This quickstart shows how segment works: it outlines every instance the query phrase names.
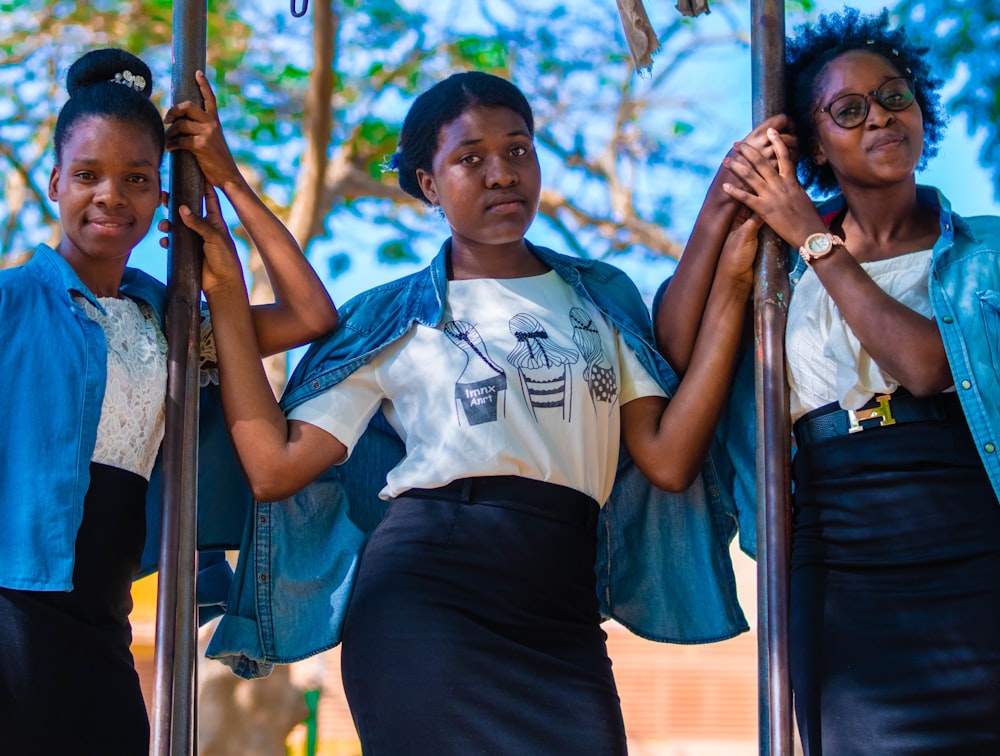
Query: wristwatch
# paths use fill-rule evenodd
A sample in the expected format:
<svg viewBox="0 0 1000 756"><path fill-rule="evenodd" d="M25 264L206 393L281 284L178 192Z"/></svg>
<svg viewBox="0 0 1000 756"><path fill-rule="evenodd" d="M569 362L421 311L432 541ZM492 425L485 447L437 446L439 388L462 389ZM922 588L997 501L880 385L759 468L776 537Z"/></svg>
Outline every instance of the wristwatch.
<svg viewBox="0 0 1000 756"><path fill-rule="evenodd" d="M832 252L835 246L844 246L844 240L833 234L826 232L821 233L815 233L808 236L803 245L799 248L799 252L802 258L807 264L811 264L813 260L823 257Z"/></svg>

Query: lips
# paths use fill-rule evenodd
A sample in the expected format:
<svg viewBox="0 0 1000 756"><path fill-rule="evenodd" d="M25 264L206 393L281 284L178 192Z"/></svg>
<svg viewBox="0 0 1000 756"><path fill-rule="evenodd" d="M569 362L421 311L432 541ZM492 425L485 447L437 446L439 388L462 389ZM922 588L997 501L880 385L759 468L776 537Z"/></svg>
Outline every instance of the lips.
<svg viewBox="0 0 1000 756"><path fill-rule="evenodd" d="M521 197L517 195L500 195L491 197L487 205L487 210L502 214L508 212L512 212L519 209L524 206L525 200Z"/></svg>
<svg viewBox="0 0 1000 756"><path fill-rule="evenodd" d="M879 135L872 139L867 149L870 151L876 151L882 149L893 147L904 142L906 138L905 135L897 133L885 133Z"/></svg>
<svg viewBox="0 0 1000 756"><path fill-rule="evenodd" d="M105 217L91 218L87 219L87 225L94 226L100 229L112 232L132 226L131 221L123 218Z"/></svg>

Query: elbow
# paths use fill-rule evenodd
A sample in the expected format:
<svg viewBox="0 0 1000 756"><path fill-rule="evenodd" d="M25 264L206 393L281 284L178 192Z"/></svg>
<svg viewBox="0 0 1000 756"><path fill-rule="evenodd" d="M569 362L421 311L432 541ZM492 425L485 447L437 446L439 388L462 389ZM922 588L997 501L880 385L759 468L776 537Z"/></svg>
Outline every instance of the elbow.
<svg viewBox="0 0 1000 756"><path fill-rule="evenodd" d="M246 476L248 480L253 497L257 501L266 503L279 501L287 498L297 491L290 488L284 476L271 474L266 470L258 468L253 474L247 472Z"/></svg>
<svg viewBox="0 0 1000 756"><path fill-rule="evenodd" d="M326 336L334 331L337 327L339 323L339 313L330 301L328 307L317 308L315 316L308 323L304 324L306 332L306 337L305 341L311 342Z"/></svg>
<svg viewBox="0 0 1000 756"><path fill-rule="evenodd" d="M950 370L946 364L944 370L927 369L911 376L901 385L914 396L920 398L925 398L937 395L954 385L955 381Z"/></svg>
<svg viewBox="0 0 1000 756"><path fill-rule="evenodd" d="M700 467L692 467L684 469L663 469L668 466L660 465L658 469L651 474L647 472L646 477L656 487L669 493L680 494L690 488L698 478L700 471Z"/></svg>

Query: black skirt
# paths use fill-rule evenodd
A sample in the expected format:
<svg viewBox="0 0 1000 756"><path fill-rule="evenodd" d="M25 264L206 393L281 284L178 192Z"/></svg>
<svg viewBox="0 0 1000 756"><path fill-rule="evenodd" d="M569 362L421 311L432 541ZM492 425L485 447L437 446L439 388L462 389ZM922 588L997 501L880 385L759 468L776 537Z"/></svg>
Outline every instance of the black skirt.
<svg viewBox="0 0 1000 756"><path fill-rule="evenodd" d="M139 567L145 535L144 499L148 483L139 475L107 466L91 464L91 484L85 500L83 519L77 536L72 592L49 592L0 589L0 754L43 756L148 756L150 725L130 650L131 634L128 615L132 607L130 585Z"/></svg>
<svg viewBox="0 0 1000 756"><path fill-rule="evenodd" d="M948 418L880 427L800 446L794 461L795 484L792 551L790 659L797 720L806 756L957 756L994 756L1000 752L1000 508L954 394L945 397L953 406Z"/></svg>
<svg viewBox="0 0 1000 756"><path fill-rule="evenodd" d="M458 480L442 489L412 490L395 500L366 547L344 628L342 665L345 688L365 756L468 756L472 754L617 756L626 752L623 722L595 593L596 503L587 496L560 486L513 477Z"/></svg>

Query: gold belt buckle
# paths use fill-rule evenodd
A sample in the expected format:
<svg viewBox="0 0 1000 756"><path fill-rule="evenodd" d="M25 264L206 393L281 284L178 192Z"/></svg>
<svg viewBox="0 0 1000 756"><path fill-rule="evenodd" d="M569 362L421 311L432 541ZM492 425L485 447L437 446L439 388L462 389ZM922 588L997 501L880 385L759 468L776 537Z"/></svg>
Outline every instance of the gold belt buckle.
<svg viewBox="0 0 1000 756"><path fill-rule="evenodd" d="M876 398L878 406L872 408L855 410L848 410L849 420L850 418L849 433L853 434L865 430L865 427L861 425L861 422L877 418L881 418L880 427L892 425L896 422L892 414L890 407L891 395L878 395Z"/></svg>

